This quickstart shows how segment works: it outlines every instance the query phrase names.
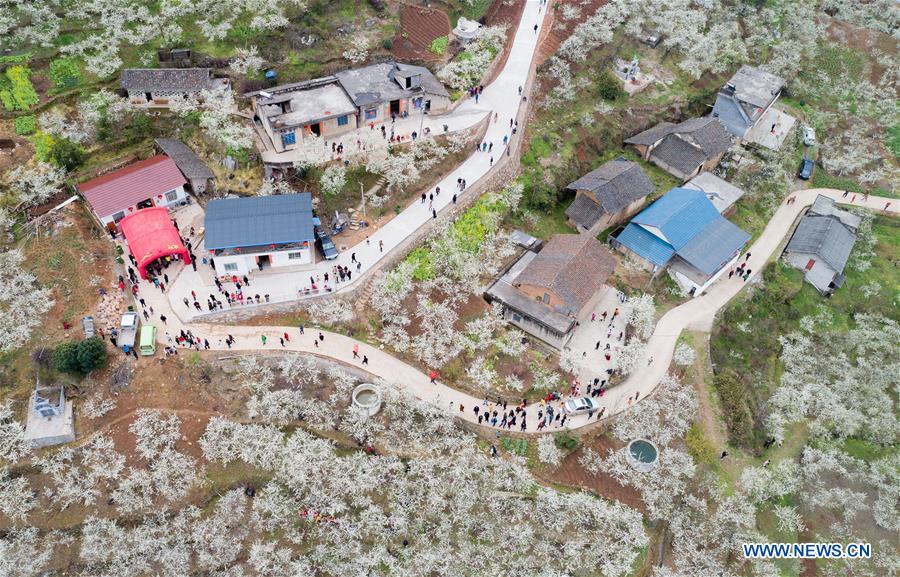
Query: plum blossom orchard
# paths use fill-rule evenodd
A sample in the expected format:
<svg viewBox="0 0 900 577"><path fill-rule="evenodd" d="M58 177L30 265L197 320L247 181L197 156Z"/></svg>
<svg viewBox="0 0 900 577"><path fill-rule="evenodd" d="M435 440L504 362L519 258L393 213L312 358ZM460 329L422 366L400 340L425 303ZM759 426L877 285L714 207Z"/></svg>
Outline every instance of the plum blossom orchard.
<svg viewBox="0 0 900 577"><path fill-rule="evenodd" d="M27 342L35 328L40 325L44 314L53 306L53 301L50 290L42 287L38 284L35 276L24 267L25 257L19 249L0 252L0 351L5 352L14 350Z"/></svg>

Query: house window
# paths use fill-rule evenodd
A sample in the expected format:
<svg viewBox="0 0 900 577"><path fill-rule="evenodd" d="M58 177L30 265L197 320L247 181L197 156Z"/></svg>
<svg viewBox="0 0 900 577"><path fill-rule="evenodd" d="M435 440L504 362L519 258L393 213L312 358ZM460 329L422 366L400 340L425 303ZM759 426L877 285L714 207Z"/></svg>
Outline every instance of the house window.
<svg viewBox="0 0 900 577"><path fill-rule="evenodd" d="M549 293L544 293L543 297L543 301L545 304L549 304L550 300L550 296Z"/></svg>
<svg viewBox="0 0 900 577"><path fill-rule="evenodd" d="M368 120L375 119L377 116L377 108L370 108L365 110L365 119Z"/></svg>
<svg viewBox="0 0 900 577"><path fill-rule="evenodd" d="M338 126L344 126L348 125L349 119L348 120L348 115L344 115L337 118L337 122Z"/></svg>
<svg viewBox="0 0 900 577"><path fill-rule="evenodd" d="M223 270L226 271L230 272L237 271L238 269L238 264L236 263L225 263L223 266Z"/></svg>
<svg viewBox="0 0 900 577"><path fill-rule="evenodd" d="M416 110L421 108L423 103L423 97L413 98L413 106Z"/></svg>
<svg viewBox="0 0 900 577"><path fill-rule="evenodd" d="M288 253L288 256L289 260L299 260L304 258L305 254L304 252L290 252L292 253Z"/></svg>
<svg viewBox="0 0 900 577"><path fill-rule="evenodd" d="M285 146L292 145L296 144L296 133L292 132L282 134L282 141Z"/></svg>
<svg viewBox="0 0 900 577"><path fill-rule="evenodd" d="M112 218L113 218L113 221L117 223L124 218L125 214L123 210L119 212L115 213Z"/></svg>
<svg viewBox="0 0 900 577"><path fill-rule="evenodd" d="M512 316L513 321L516 322L521 322L522 320L522 316L516 313L513 313Z"/></svg>
<svg viewBox="0 0 900 577"><path fill-rule="evenodd" d="M813 259L809 259L808 263L806 265L805 270L809 271L810 270L814 267L816 261Z"/></svg>
<svg viewBox="0 0 900 577"><path fill-rule="evenodd" d="M165 196L166 201L170 203L176 201L178 198L178 194L177 190L173 190L166 193Z"/></svg>

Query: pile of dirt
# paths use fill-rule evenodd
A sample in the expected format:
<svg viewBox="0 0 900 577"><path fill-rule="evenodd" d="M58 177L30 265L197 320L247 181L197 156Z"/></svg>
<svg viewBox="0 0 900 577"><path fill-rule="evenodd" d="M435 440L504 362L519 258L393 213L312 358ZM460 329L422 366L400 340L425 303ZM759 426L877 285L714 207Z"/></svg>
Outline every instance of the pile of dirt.
<svg viewBox="0 0 900 577"><path fill-rule="evenodd" d="M449 35L451 31L450 21L447 13L440 9L418 6L403 5L400 11L400 24L392 45L392 53L399 60L409 60L440 61L444 56L430 52L429 48L435 39Z"/></svg>

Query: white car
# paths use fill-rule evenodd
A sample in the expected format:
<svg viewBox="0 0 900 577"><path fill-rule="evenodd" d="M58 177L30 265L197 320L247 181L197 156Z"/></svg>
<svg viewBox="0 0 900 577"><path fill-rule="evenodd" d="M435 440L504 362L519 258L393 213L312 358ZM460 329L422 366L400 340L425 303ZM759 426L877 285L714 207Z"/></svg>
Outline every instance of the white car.
<svg viewBox="0 0 900 577"><path fill-rule="evenodd" d="M812 127L808 126L803 126L803 141L804 145L809 146L814 146L817 144L815 131Z"/></svg>
<svg viewBox="0 0 900 577"><path fill-rule="evenodd" d="M590 412L591 411L595 411L599 409L599 405L590 397L580 397L578 398L574 398L567 400L564 404L564 411L568 414L572 415Z"/></svg>

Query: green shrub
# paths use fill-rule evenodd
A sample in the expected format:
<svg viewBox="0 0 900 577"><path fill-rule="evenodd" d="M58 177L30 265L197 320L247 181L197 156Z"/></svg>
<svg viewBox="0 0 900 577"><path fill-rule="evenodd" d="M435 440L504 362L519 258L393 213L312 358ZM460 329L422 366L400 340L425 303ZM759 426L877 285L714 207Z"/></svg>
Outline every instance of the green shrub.
<svg viewBox="0 0 900 577"><path fill-rule="evenodd" d="M688 452L696 461L710 464L715 462L716 454L716 450L712 443L707 439L701 426L695 422L691 426L687 432L685 439L686 446Z"/></svg>
<svg viewBox="0 0 900 577"><path fill-rule="evenodd" d="M80 372L86 374L94 370L104 367L107 361L107 351L103 340L96 336L80 341L77 346L77 356Z"/></svg>
<svg viewBox="0 0 900 577"><path fill-rule="evenodd" d="M886 145L895 157L900 157L900 125L895 125L888 129L886 135Z"/></svg>
<svg viewBox="0 0 900 577"><path fill-rule="evenodd" d="M47 133L39 131L32 136L30 140L35 150L35 155L37 159L43 162L49 162L51 159L51 153L55 140L53 136Z"/></svg>
<svg viewBox="0 0 900 577"><path fill-rule="evenodd" d="M57 90L62 90L76 86L82 82L82 74L80 68L77 63L73 58L59 58L50 62L49 71L49 76Z"/></svg>
<svg viewBox="0 0 900 577"><path fill-rule="evenodd" d="M2 101L4 107L7 111L11 111L15 110L15 101L11 91L7 90L0 90L0 101Z"/></svg>
<svg viewBox="0 0 900 577"><path fill-rule="evenodd" d="M16 110L28 110L30 107L39 102L39 97L30 80L31 71L26 67L22 65L17 65L7 69L6 74L11 84L11 91Z"/></svg>
<svg viewBox="0 0 900 577"><path fill-rule="evenodd" d="M752 407L753 401L752 396L744 383L737 373L731 369L727 369L716 375L714 382L721 404L723 414L728 430L731 441L737 445L746 446L750 445L754 434L753 413Z"/></svg>
<svg viewBox="0 0 900 577"><path fill-rule="evenodd" d="M52 357L53 368L60 372L71 373L79 371L80 367L78 359L78 344L73 341L69 341L60 344L54 349Z"/></svg>
<svg viewBox="0 0 900 577"><path fill-rule="evenodd" d="M435 54L440 55L444 55L447 49L449 42L448 36L442 36L434 39L431 43L429 47L429 51Z"/></svg>
<svg viewBox="0 0 900 577"><path fill-rule="evenodd" d="M17 117L14 122L16 135L29 135L34 133L37 128L36 118L30 115L28 116Z"/></svg>
<svg viewBox="0 0 900 577"><path fill-rule="evenodd" d="M605 69L598 77L596 83L597 92L599 96L606 100L613 101L617 99L625 93L620 82L612 73Z"/></svg>
<svg viewBox="0 0 900 577"><path fill-rule="evenodd" d="M386 38L382 43L383 48L386 50L391 50L392 48L393 43L393 39L391 38Z"/></svg>
<svg viewBox="0 0 900 577"><path fill-rule="evenodd" d="M82 146L79 144L67 139L60 139L52 144L50 152L50 159L58 166L70 172L75 170L83 165L85 158L85 152Z"/></svg>
<svg viewBox="0 0 900 577"><path fill-rule="evenodd" d="M578 439L572 436L568 430L554 434L554 442L557 448L569 451L573 451L578 445Z"/></svg>

